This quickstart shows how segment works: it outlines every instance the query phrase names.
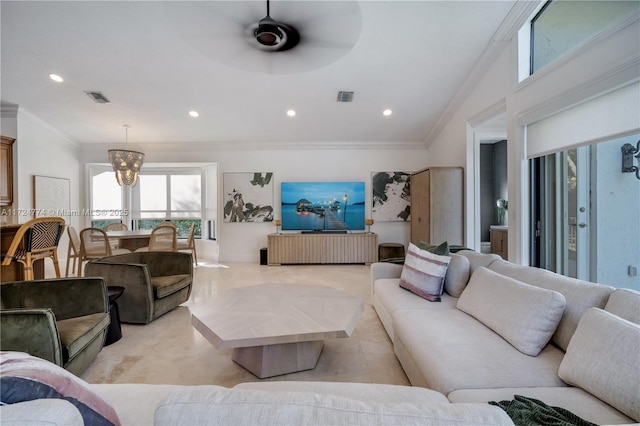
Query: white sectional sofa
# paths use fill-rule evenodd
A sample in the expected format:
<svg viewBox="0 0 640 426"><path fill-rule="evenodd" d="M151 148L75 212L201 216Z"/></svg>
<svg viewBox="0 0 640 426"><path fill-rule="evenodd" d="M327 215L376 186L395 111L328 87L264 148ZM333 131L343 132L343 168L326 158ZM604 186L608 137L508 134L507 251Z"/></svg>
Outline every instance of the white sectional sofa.
<svg viewBox="0 0 640 426"><path fill-rule="evenodd" d="M452 404L440 393L426 389L403 386L349 383L306 382L256 382L237 385L231 389L213 386L123 385L95 385L96 389L114 404L123 425L151 425L164 426L187 425L253 425L257 424L290 425L443 425L475 424L482 425L509 425L513 424L504 411L488 404L478 403ZM140 408L140 400L133 400L125 395L146 395L144 413Z"/></svg>
<svg viewBox="0 0 640 426"><path fill-rule="evenodd" d="M553 407L561 407L588 421L600 424L629 424L640 419L640 293L571 279L545 271L512 264L495 256L467 251L452 255L441 302L429 302L398 286L403 265L376 263L371 266L373 304L393 342L397 356L414 386L347 383L278 381L243 383L234 387L133 384L87 384L54 364L21 353L0 353L0 388L3 403L14 397L9 405L0 406L0 418L3 426L108 424L85 418L97 412L105 418L118 419L114 424L176 426L252 424L289 425L513 425L512 420L504 410L487 402L509 400L519 395L539 400ZM21 399L18 390L24 377L55 387L72 401L86 404L80 407L58 397ZM26 356L25 366L16 363Z"/></svg>
<svg viewBox="0 0 640 426"><path fill-rule="evenodd" d="M544 270L510 263L495 255L464 250L451 255L441 302L430 302L399 286L403 264L377 263L371 265L373 305L394 345L395 352L412 384L441 392L452 402L459 403L511 400L517 395L538 399L549 405L566 409L586 420L599 424L626 424L640 421L640 293L573 279Z"/></svg>
<svg viewBox="0 0 640 426"><path fill-rule="evenodd" d="M84 418L80 408L66 400L53 397L0 406L0 416L3 426L46 425L89 426L115 424L135 426L260 425L462 425L514 425L508 415L500 408L484 403L451 404L440 392L415 387L373 384L314 382L258 382L241 384L234 387L133 384L82 384L109 403L104 418L113 419L113 410L118 414L115 423L102 422L102 418Z"/></svg>

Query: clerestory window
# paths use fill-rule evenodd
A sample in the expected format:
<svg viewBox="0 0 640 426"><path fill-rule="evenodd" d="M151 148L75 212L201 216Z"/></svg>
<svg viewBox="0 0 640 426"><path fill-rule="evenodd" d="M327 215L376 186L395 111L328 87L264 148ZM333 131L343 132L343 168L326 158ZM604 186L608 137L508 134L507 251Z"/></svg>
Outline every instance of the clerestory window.
<svg viewBox="0 0 640 426"><path fill-rule="evenodd" d="M529 25L519 34L524 37L529 31L529 67L527 75L532 75L560 57L592 38L603 30L619 22L631 14L640 12L640 2L636 0L631 1L621 0L595 0L579 1L552 0L547 2L530 21Z"/></svg>

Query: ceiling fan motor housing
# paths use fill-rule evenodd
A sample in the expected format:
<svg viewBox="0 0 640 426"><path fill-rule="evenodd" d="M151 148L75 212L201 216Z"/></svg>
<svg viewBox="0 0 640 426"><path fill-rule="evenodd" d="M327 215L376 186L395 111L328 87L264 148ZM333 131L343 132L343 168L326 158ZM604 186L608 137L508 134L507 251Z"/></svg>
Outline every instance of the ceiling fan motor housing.
<svg viewBox="0 0 640 426"><path fill-rule="evenodd" d="M269 0L267 0L267 15L256 24L254 24L252 32L256 42L255 46L259 49L267 52L284 51L288 50L297 45L300 39L298 31L293 27L287 24L275 21L270 15L270 11Z"/></svg>
<svg viewBox="0 0 640 426"><path fill-rule="evenodd" d="M268 16L259 21L258 26L254 33L256 39L261 45L268 46L276 46L283 42L283 34L276 22L270 17Z"/></svg>

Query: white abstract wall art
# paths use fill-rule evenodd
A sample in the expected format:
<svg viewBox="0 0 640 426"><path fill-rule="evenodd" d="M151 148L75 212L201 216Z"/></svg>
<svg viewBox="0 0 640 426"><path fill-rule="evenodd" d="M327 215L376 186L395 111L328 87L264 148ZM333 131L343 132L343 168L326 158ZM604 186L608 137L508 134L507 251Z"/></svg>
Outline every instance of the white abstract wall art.
<svg viewBox="0 0 640 426"><path fill-rule="evenodd" d="M70 180L65 178L61 178L41 176L34 175L34 208L36 217L49 216L56 216L63 217L68 222L71 216L70 205Z"/></svg>

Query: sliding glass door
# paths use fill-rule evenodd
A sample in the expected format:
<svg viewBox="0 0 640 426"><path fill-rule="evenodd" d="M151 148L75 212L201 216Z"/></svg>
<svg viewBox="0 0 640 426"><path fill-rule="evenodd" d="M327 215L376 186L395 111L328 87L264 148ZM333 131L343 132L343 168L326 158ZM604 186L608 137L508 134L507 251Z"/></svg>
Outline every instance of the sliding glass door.
<svg viewBox="0 0 640 426"><path fill-rule="evenodd" d="M531 201L532 211L531 240L531 264L575 278L608 284L617 287L640 288L638 273L640 258L640 182L633 173L621 173L621 147L624 143L637 142L640 135L633 136L567 150L531 160Z"/></svg>

